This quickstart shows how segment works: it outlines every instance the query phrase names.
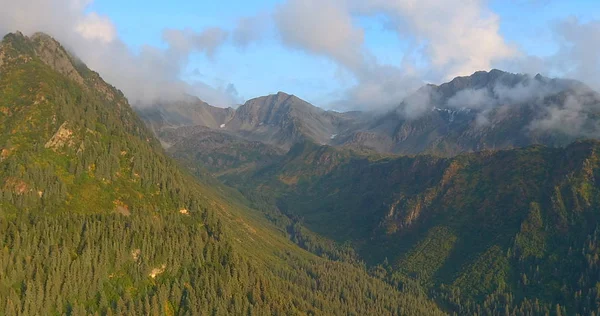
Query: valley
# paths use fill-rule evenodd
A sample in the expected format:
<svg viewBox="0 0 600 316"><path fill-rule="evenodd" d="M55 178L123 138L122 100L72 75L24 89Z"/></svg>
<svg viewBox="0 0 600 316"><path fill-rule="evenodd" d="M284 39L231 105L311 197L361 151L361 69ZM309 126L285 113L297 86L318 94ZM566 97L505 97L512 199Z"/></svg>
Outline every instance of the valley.
<svg viewBox="0 0 600 316"><path fill-rule="evenodd" d="M575 81L518 75L493 70L455 79L440 86L425 86L414 95L426 93L430 111L412 119L401 113L411 101L406 99L395 111L383 114L354 112L344 113L318 111L311 105L283 93L250 101L235 111L234 120L239 110L253 128L194 126L166 126L153 130L167 145L167 152L200 178L210 174L238 190L273 223L286 231L290 240L313 253L342 262L364 262L371 274L399 288L410 288L426 293L449 311L465 314L498 314L505 310L535 314L555 311L557 306L585 315L595 309L596 281L595 241L598 230L598 193L596 186L599 142L589 139L597 135L598 96L596 92ZM571 130L558 126L534 127L548 120L548 109L557 105L568 108L570 102L580 103L583 125ZM453 104L461 95L472 92L490 94L485 101L493 105L473 104L460 108ZM319 125L332 115L346 119L342 125ZM506 89L528 90L518 100L509 98ZM294 116L300 105L306 114ZM554 281L562 287L548 286Z"/></svg>

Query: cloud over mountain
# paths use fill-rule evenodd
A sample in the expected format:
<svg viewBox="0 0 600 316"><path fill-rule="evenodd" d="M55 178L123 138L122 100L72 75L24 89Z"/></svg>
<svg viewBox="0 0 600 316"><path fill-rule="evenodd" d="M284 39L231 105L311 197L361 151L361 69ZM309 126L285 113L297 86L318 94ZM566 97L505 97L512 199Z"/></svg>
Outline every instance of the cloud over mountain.
<svg viewBox="0 0 600 316"><path fill-rule="evenodd" d="M166 49L148 45L142 46L139 53L134 53L119 37L114 24L109 18L87 10L92 0L7 0L2 2L3 8L0 12L0 35L18 30L28 34L40 31L46 32L56 38L71 51L83 60L93 69L97 71L109 82L122 89L132 103L144 104L159 99L169 99L178 98L185 93L199 95L207 101L218 106L228 106L239 102L223 90L213 88L202 82L185 82L180 78L187 65L190 54L201 53L210 58L214 58L215 53L228 37L228 32L219 28L211 28L198 32L188 29L179 30L168 29L163 32L163 40L168 45Z"/></svg>
<svg viewBox="0 0 600 316"><path fill-rule="evenodd" d="M164 29L160 35L164 46L141 45L135 52L120 37L116 26L109 17L90 10L93 0L3 0L0 16L0 34L20 30L27 34L42 31L55 37L109 81L121 89L134 103L176 98L185 93L196 95L217 107L242 103L242 99L228 87L231 82L220 82L217 87L198 80L199 76L184 76L190 72L192 55L204 55L209 63L233 56L228 53L218 54L233 47L258 59L263 45L302 52L311 58L329 60L338 68L335 75L315 73L315 80L333 82L329 99L321 105L342 109L385 110L397 106L426 82L440 83L460 75L467 75L476 71L500 68L519 73L534 73L579 79L595 88L600 88L600 57L596 53L600 35L600 21L572 17L563 19L546 26L556 48L543 56L532 55L508 40L501 30L502 16L492 10L489 2L484 0L449 1L419 0L286 0L246 16L233 16L231 20L201 29L189 27ZM397 39L403 47L384 59L369 37L368 27L375 27ZM462 98L483 97L482 93L471 95L464 91ZM516 93L512 98L519 98L520 91L511 88L504 93ZM411 106L411 114L426 110ZM237 83L237 87L246 95L248 89ZM276 76L281 74L266 72L260 76ZM244 77L255 77L254 73L243 73ZM480 100L471 99L472 104L481 104ZM243 72L235 68L226 72Z"/></svg>
<svg viewBox="0 0 600 316"><path fill-rule="evenodd" d="M486 9L482 1L469 1L458 7L454 1L424 1L336 0L314 1L289 0L276 8L274 16L283 44L329 58L354 75L357 83L347 91L345 99L340 101L353 108L387 107L398 104L402 98L415 89L429 76L439 80L472 73L477 70L489 69L495 61L513 57L517 51L508 45L499 33L499 17ZM356 21L357 17L374 16L385 16L389 22L387 26L395 32L399 38L411 40L412 46L408 53L398 59L399 65L383 65L365 45L364 32ZM424 65L418 65L416 60L424 61Z"/></svg>

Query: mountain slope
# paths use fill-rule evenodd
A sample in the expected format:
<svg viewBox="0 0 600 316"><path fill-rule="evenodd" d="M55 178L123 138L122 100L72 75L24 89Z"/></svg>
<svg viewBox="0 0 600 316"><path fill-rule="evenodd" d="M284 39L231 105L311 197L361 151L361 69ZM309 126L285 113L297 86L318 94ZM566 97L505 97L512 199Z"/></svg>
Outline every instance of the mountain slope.
<svg viewBox="0 0 600 316"><path fill-rule="evenodd" d="M117 315L147 315L316 314L441 314L435 305L417 293L403 293L368 275L358 266L328 261L301 250L289 242L284 234L251 213L242 198L215 183L199 183L178 169L177 165L164 155L159 143L132 110L123 95L70 55L48 35L37 34L29 38L18 33L5 36L0 47L0 251L0 315L98 314Z"/></svg>
<svg viewBox="0 0 600 316"><path fill-rule="evenodd" d="M175 129L164 129L157 136L165 143L169 144L167 151L174 158L191 168L202 166L209 172L217 177L226 174L238 174L261 168L279 160L285 153L283 149L260 142L247 140L230 132L211 129L199 126L183 127Z"/></svg>
<svg viewBox="0 0 600 316"><path fill-rule="evenodd" d="M345 129L351 128L355 122L350 116L335 112L328 112L314 106L294 96L280 92L277 94L250 100L238 108L233 118L226 126L227 130L234 131L247 138L288 149L295 143L305 140L310 140L317 143L324 144L328 143Z"/></svg>
<svg viewBox="0 0 600 316"><path fill-rule="evenodd" d="M497 70L479 72L467 77L460 77L439 86L428 85L406 98L398 108L380 117L368 127L339 138L336 144L369 148L382 152L409 154L428 153L445 156L452 156L461 153L489 149L503 149L539 144L551 146L564 146L578 139L600 137L598 118L600 107L600 96L581 83L576 81L508 73Z"/></svg>
<svg viewBox="0 0 600 316"><path fill-rule="evenodd" d="M4 62L0 79L2 109L0 143L2 154L0 175L4 180L3 186L5 194L3 200L22 210L56 208L64 210L85 212L89 204L108 210L117 208L135 210L152 206L175 209L186 205L177 205L181 201L176 201L153 194L161 185L167 190L180 190L181 177L168 186L160 179L151 177L174 168L170 160L160 153L160 146L129 107L126 100L120 92L103 82L98 75L85 68L67 54L61 46L45 35L37 34L31 40L19 35L8 35L3 42ZM161 169L153 174L147 174L146 166ZM140 199L137 195L143 195L146 199Z"/></svg>
<svg viewBox="0 0 600 316"><path fill-rule="evenodd" d="M248 195L270 194L274 207L313 231L341 243L350 243L361 257L389 282L406 286L415 282L430 289L431 294L460 314L543 313L556 310L556 304L564 314L584 314L597 313L600 307L597 300L598 249L595 245L600 231L600 192L597 187L600 176L600 144L596 141L576 142L564 149L538 146L504 151L463 154L451 159L437 158L432 156L396 157L369 156L330 147L304 144L294 147L283 161L245 177L245 183L237 185Z"/></svg>
<svg viewBox="0 0 600 316"><path fill-rule="evenodd" d="M187 96L182 100L174 102L159 102L151 106L137 106L137 112L151 130L158 132L167 128L174 128L188 126L198 126L207 127L213 129L218 129L229 121L235 112L233 108L222 108L214 107L206 103L195 97Z"/></svg>
<svg viewBox="0 0 600 316"><path fill-rule="evenodd" d="M250 141L258 141L287 150L294 144L306 140L322 144L330 144L337 135L354 130L366 122L369 116L360 112L341 113L332 111L325 111L295 96L280 92L279 93L250 100L236 109L224 109L213 107L193 97L189 97L189 101L168 102L149 107L138 107L137 111L149 127L157 132L170 128L202 126L218 131L224 131Z"/></svg>

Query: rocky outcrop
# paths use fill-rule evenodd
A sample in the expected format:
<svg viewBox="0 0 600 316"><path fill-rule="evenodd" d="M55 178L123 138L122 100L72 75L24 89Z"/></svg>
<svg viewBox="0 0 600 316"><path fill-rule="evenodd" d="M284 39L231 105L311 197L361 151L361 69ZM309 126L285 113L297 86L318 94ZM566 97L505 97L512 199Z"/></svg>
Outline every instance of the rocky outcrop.
<svg viewBox="0 0 600 316"><path fill-rule="evenodd" d="M72 146L73 142L72 138L73 132L67 127L69 122L64 122L57 131L47 143L46 141L45 147L56 151L66 146Z"/></svg>
<svg viewBox="0 0 600 316"><path fill-rule="evenodd" d="M149 275L152 279L156 278L159 275L163 273L166 269L166 264L164 264L159 267L155 268L152 269Z"/></svg>
<svg viewBox="0 0 600 316"><path fill-rule="evenodd" d="M2 46L0 43L0 74L2 73L1 69L4 64L5 53L3 49L2 50Z"/></svg>
<svg viewBox="0 0 600 316"><path fill-rule="evenodd" d="M62 46L55 40L51 37L43 33L36 33L31 38L34 44L36 55L45 63L51 67L56 71L62 74L80 84L84 84L84 80L81 75L73 65L72 58Z"/></svg>

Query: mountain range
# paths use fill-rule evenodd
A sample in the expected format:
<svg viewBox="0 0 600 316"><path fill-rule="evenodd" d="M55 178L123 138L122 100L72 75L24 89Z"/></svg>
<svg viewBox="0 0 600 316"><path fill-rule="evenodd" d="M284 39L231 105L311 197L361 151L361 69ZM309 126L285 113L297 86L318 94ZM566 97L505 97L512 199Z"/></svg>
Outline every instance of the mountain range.
<svg viewBox="0 0 600 316"><path fill-rule="evenodd" d="M600 315L600 187L600 143L597 138L599 95L578 81L508 73L496 70L460 77L441 85L427 85L400 101L395 108L383 113L326 111L284 92L253 99L236 108L216 108L194 97L131 107L124 95L48 35L7 34L0 45L0 254L0 315L445 315Z"/></svg>
<svg viewBox="0 0 600 316"><path fill-rule="evenodd" d="M599 123L600 95L581 82L491 70L456 78L442 85L427 85L400 101L397 107L384 113L354 112L342 113L322 110L293 96L281 93L248 101L217 129L206 125L164 126L153 131L167 146L168 153L197 175L209 173L243 193L273 223L288 231L290 238L303 248L328 258L364 262L373 274L398 287L420 289L451 310L460 314L527 314L564 313L563 307L572 313L589 314L597 305L588 303L596 299L595 239L598 231L598 141Z"/></svg>
<svg viewBox="0 0 600 316"><path fill-rule="evenodd" d="M460 77L441 85L427 85L410 95L395 108L384 113L324 111L296 97L283 93L252 99L235 109L222 109L210 106L199 100L180 106L176 104L161 104L140 110L142 118L156 131L185 126L188 133L191 126L200 126L230 134L249 141L258 141L287 151L294 144L305 140L324 145L342 146L393 154L411 154L428 153L440 156L453 156L463 152L520 147L536 144L544 144L550 146L564 146L575 140L600 136L600 131L597 120L600 95L578 81L508 73L498 70L479 72L467 77Z"/></svg>

